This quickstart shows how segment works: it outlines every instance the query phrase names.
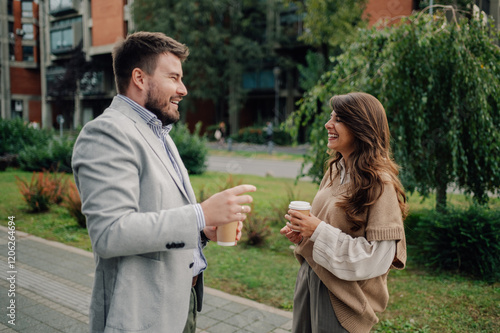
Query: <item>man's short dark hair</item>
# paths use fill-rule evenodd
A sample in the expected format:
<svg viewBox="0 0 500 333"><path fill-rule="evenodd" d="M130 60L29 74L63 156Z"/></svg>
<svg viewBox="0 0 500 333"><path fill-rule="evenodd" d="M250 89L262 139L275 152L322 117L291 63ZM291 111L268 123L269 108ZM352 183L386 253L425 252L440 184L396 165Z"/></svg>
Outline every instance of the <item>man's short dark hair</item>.
<svg viewBox="0 0 500 333"><path fill-rule="evenodd" d="M124 93L129 85L132 73L135 68L139 68L148 74L153 74L157 64L158 56L165 53L170 53L176 56L183 62L189 55L189 50L187 46L169 37L162 33L156 32L137 32L127 36L124 40L118 43L114 48L112 53L113 59L113 67L116 85L118 93Z"/></svg>

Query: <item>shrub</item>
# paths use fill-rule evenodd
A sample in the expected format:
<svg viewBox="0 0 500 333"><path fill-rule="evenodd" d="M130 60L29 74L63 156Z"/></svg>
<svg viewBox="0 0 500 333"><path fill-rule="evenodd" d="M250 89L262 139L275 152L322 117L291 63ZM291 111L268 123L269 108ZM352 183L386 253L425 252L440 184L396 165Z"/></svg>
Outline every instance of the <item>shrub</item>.
<svg viewBox="0 0 500 333"><path fill-rule="evenodd" d="M435 211L424 213L418 216L409 218L410 227L408 231L408 242L414 252L412 256L419 262L431 267L446 270L456 270L487 281L500 281L500 211L487 209L482 207L472 206L467 211L452 209L445 213L440 213Z"/></svg>
<svg viewBox="0 0 500 333"><path fill-rule="evenodd" d="M237 134L235 134L231 135L231 138L237 142L243 142L257 144L264 144L267 142L266 141L263 134L263 128L259 127L247 127L239 130Z"/></svg>
<svg viewBox="0 0 500 333"><path fill-rule="evenodd" d="M0 171L5 171L9 166L13 166L17 164L17 154L7 154L0 156Z"/></svg>
<svg viewBox="0 0 500 333"><path fill-rule="evenodd" d="M51 135L49 131L35 129L30 127L21 119L16 119L10 120L0 119L0 170L4 170L9 166L18 166L17 157L20 151L27 147L38 143L41 145L46 145Z"/></svg>
<svg viewBox="0 0 500 333"><path fill-rule="evenodd" d="M54 138L51 142L51 150L52 166L57 168L58 171L63 172L72 173L71 163L74 144L76 140L75 138L64 136L66 137L60 138Z"/></svg>
<svg viewBox="0 0 500 333"><path fill-rule="evenodd" d="M46 143L49 139L51 134L47 131L32 128L21 119L14 119L10 120L0 119L0 156L8 154L16 154L26 146L33 145L37 143Z"/></svg>
<svg viewBox="0 0 500 333"><path fill-rule="evenodd" d="M206 171L207 166L206 161L208 153L208 149L206 145L207 141L205 137L199 135L201 127L201 122L197 123L193 134L190 133L187 125L179 124L175 125L170 134L177 147L182 160L189 174L201 174Z"/></svg>
<svg viewBox="0 0 500 333"><path fill-rule="evenodd" d="M269 224L270 217L264 217L258 216L254 213L254 204L251 204L252 211L248 214L246 219L243 223L243 230L246 236L245 242L249 245L254 246L258 246L264 244L265 240L271 235L271 230Z"/></svg>
<svg viewBox="0 0 500 333"><path fill-rule="evenodd" d="M271 234L271 229L269 225L269 218L257 216L250 213L247 218L244 222L244 226L243 230L245 231L246 239L246 243L251 246L259 246L264 244L266 240Z"/></svg>
<svg viewBox="0 0 500 333"><path fill-rule="evenodd" d="M267 142L265 135L265 131L264 127L247 127L239 130L237 134L231 135L232 139L238 142L243 142L257 144L266 144ZM280 128L275 127L273 130L273 136L272 141L277 145L283 146L292 144L292 139L290 134Z"/></svg>
<svg viewBox="0 0 500 333"><path fill-rule="evenodd" d="M50 204L60 202L61 198L63 197L66 186L67 179L64 179L61 175L53 174L45 171L43 172L34 172L30 183L16 176L18 187L31 212L43 212L49 210Z"/></svg>
<svg viewBox="0 0 500 333"><path fill-rule="evenodd" d="M86 219L85 215L81 212L81 200L75 183L71 182L70 181L68 190L62 205L67 209L69 214L76 219L79 226L86 229Z"/></svg>
<svg viewBox="0 0 500 333"><path fill-rule="evenodd" d="M69 137L57 138L55 137L45 142L38 143L30 146L26 146L20 151L18 159L22 170L29 171L56 170L69 173L72 172L71 163L73 148L75 140Z"/></svg>
<svg viewBox="0 0 500 333"><path fill-rule="evenodd" d="M283 130L281 128L279 129L274 129L273 132L273 141L276 145L283 146L288 146L293 144L293 140L291 136L287 131Z"/></svg>

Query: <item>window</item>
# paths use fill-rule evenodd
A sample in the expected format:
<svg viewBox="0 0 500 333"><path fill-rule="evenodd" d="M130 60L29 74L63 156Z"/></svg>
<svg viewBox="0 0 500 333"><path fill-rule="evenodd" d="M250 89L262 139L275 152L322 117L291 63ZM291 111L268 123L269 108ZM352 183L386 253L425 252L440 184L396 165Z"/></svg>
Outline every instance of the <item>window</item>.
<svg viewBox="0 0 500 333"><path fill-rule="evenodd" d="M28 40L33 40L34 38L34 33L33 24L22 24L22 29L24 33L23 39Z"/></svg>
<svg viewBox="0 0 500 333"><path fill-rule="evenodd" d="M64 51L71 50L74 44L73 35L73 31L72 26L64 29L53 31L52 30L50 34L51 38L51 49L53 53L57 53L59 51Z"/></svg>
<svg viewBox="0 0 500 333"><path fill-rule="evenodd" d="M12 43L9 43L9 59L10 61L14 61L16 60L15 57L15 45L12 41Z"/></svg>
<svg viewBox="0 0 500 333"><path fill-rule="evenodd" d="M8 28L9 36L12 40L15 39L14 30L14 23L10 21L8 23Z"/></svg>
<svg viewBox="0 0 500 333"><path fill-rule="evenodd" d="M23 61L35 62L34 61L34 47L32 46L23 46Z"/></svg>
<svg viewBox="0 0 500 333"><path fill-rule="evenodd" d="M7 14L9 15L13 15L13 0L7 0Z"/></svg>
<svg viewBox="0 0 500 333"><path fill-rule="evenodd" d="M82 40L82 17L76 17L74 18L53 22L50 33L51 52L54 54L58 54L74 50Z"/></svg>
<svg viewBox="0 0 500 333"><path fill-rule="evenodd" d="M31 1L27 1L23 0L21 4L22 12L22 17L33 17L33 2Z"/></svg>
<svg viewBox="0 0 500 333"><path fill-rule="evenodd" d="M11 100L11 118L14 119L18 118L22 118L23 112L23 101L21 100Z"/></svg>
<svg viewBox="0 0 500 333"><path fill-rule="evenodd" d="M481 0L476 2L479 8L483 11L488 15L490 14L490 0Z"/></svg>
<svg viewBox="0 0 500 333"><path fill-rule="evenodd" d="M249 72L243 73L243 89L274 89L274 80L275 80L273 72L270 70L262 70L264 71Z"/></svg>

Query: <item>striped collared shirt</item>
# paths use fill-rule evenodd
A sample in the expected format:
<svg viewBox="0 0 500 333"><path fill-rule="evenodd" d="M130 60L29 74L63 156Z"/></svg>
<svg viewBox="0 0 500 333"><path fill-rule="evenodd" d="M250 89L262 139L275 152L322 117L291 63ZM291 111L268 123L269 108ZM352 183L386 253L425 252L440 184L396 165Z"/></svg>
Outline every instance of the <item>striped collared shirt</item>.
<svg viewBox="0 0 500 333"><path fill-rule="evenodd" d="M183 184L185 183L180 169L166 143L166 139L173 126L172 124L163 127L161 121L154 114L126 96L118 94L117 97L126 102L132 109L138 113L159 140L164 148L176 171ZM193 276L196 276L206 269L207 265L207 262L202 250L201 241L198 242L198 247L194 252ZM202 208L200 204L196 202L193 206L196 212L198 229L200 231L204 229L206 225Z"/></svg>

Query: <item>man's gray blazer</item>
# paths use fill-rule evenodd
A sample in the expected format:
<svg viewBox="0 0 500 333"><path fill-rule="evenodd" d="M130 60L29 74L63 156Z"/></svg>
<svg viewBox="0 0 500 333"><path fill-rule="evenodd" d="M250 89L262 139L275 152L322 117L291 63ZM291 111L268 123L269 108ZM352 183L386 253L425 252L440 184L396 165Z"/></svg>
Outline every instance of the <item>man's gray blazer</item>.
<svg viewBox="0 0 500 333"><path fill-rule="evenodd" d="M169 137L167 144L183 174L184 182L180 179L160 141L148 126L126 102L116 97L110 106L98 117L83 128L75 144L72 162L75 180L82 198L82 210L86 217L96 263L96 269L90 311L90 331L111 333L120 332L182 332L187 319L192 279L193 253L199 242L196 214L192 205L196 200L188 175L173 141ZM197 288L202 291L202 278Z"/></svg>

